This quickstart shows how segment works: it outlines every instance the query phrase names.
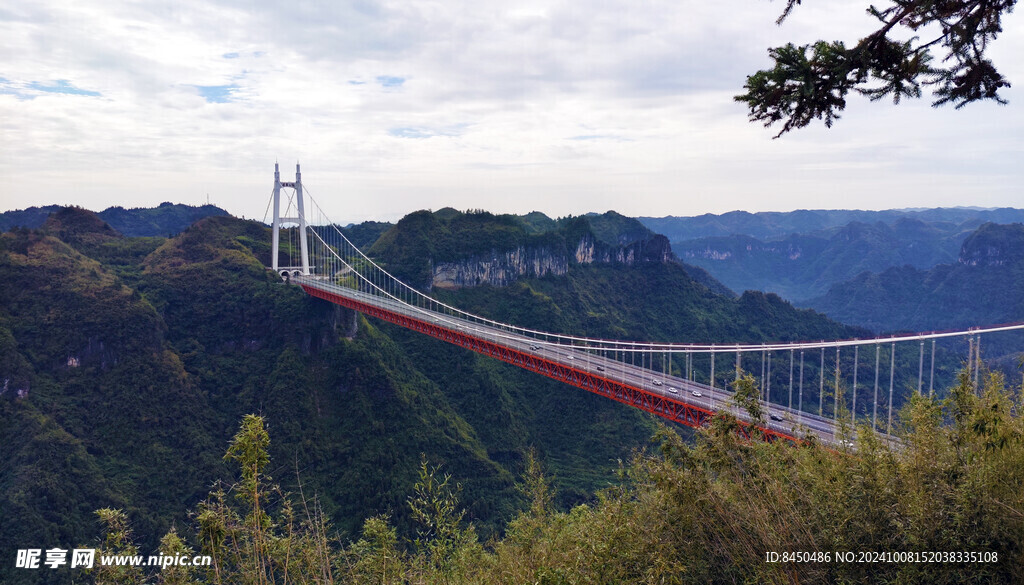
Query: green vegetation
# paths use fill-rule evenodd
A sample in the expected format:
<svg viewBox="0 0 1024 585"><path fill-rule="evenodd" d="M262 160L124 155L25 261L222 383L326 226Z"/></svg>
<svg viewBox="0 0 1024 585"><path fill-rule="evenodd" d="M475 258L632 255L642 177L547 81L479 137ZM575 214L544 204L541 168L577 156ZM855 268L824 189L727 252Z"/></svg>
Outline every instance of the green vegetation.
<svg viewBox="0 0 1024 585"><path fill-rule="evenodd" d="M50 214L62 208L61 206L55 205L40 207L30 207L23 210L13 210L0 213L0 232L8 231L18 227L33 229L40 227L45 221Z"/></svg>
<svg viewBox="0 0 1024 585"><path fill-rule="evenodd" d="M624 216L613 211L609 211L602 215L590 214L586 216L589 226L597 241L612 245L623 245L648 239L656 235L635 219Z"/></svg>
<svg viewBox="0 0 1024 585"><path fill-rule="evenodd" d="M798 302L824 294L833 285L853 278L864 271L881 271L893 266L910 266L927 269L938 264L955 260L962 241L968 234L954 225L938 226L908 219L898 221L891 226L879 222L873 225L852 222L841 228L812 234L792 234L780 239L764 241L741 235L705 238L673 243L673 250L683 261L705 268L733 290L762 290L775 292L792 301Z"/></svg>
<svg viewBox="0 0 1024 585"><path fill-rule="evenodd" d="M674 459L631 458L658 428L654 417L439 341L357 315L305 295L267 271L269 230L257 222L209 216L173 238L123 238L83 210L62 210L40 231L19 229L0 235L0 540L0 550L94 543L97 508L109 535L102 546L110 550L212 551L217 569L153 574L157 582L284 582L283 571L299 582L558 582L631 580L679 573L703 575L686 560L650 557L679 551L673 529L650 523L653 532L631 533L654 509L630 517L650 480L637 481L656 463L678 466ZM859 334L810 311L799 311L775 295L723 296L689 277L685 267L654 253L648 262L571 262L565 275L522 279L504 289L486 286L436 292L438 296L474 311L527 326L606 337L700 341L834 338ZM544 222L534 215L530 229L518 218L444 210L411 215L381 236L374 248L394 265L429 266L438 252L455 261L511 245L575 248L585 238L614 259L620 237L636 226L610 214L600 241L587 217ZM67 583L67 571L19 571L0 563L0 581L7 583ZM743 467L777 447L736 444L724 459ZM93 575L97 582L134 582L132 572ZM706 437L689 448L694 455L710 450ZM240 467L238 482L214 483ZM985 428L1012 428L998 416Z"/></svg>
<svg viewBox="0 0 1024 585"><path fill-rule="evenodd" d="M369 221L359 224L349 225L341 230L349 240L357 247L361 249L368 249L372 244L378 240L381 235L393 227L393 224L384 222Z"/></svg>
<svg viewBox="0 0 1024 585"><path fill-rule="evenodd" d="M135 208L127 209L115 206L98 213L99 217L125 236L131 237L148 236L172 236L186 230L190 225L203 218L214 216L228 216L228 212L214 205L190 206L165 202L154 208Z"/></svg>
<svg viewBox="0 0 1024 585"><path fill-rule="evenodd" d="M111 228L122 235L130 237L168 237L178 234L200 219L211 216L228 216L226 211L213 205L191 206L165 202L154 208L133 208L127 209L118 206L110 207L96 215ZM70 209L55 205L41 207L31 207L26 209L0 213L0 233L16 227L21 227L34 229L42 226L50 215L59 211L63 213Z"/></svg>
<svg viewBox="0 0 1024 585"><path fill-rule="evenodd" d="M922 222L936 228L946 230L955 229L959 231L972 230L986 222L1001 223L1024 222L1024 209L1005 208L985 209L957 207L914 210L799 210L788 212L758 212L734 211L721 214L707 214L691 217L639 217L639 221L654 232L665 235L674 243L701 238L736 235L744 235L765 241L780 239L792 234L808 234L833 230L854 222L869 224L881 223L891 227L901 220L910 220L915 223Z"/></svg>
<svg viewBox="0 0 1024 585"><path fill-rule="evenodd" d="M701 267L734 291L759 290L774 292L793 302L801 302L826 294L831 286L853 279L863 272L881 272L889 268L909 266L922 270L956 261L965 240L986 222L1008 223L1024 221L1024 210L1005 209L977 210L957 208L914 211L803 211L753 214L740 212L690 218L642 218L646 226L669 236L674 253L684 262Z"/></svg>
<svg viewBox="0 0 1024 585"><path fill-rule="evenodd" d="M459 261L522 248L537 251L545 256L575 260L576 249L585 237L594 242L595 257L599 258L625 245L636 244L640 255L656 256L664 239L652 233L638 221L613 212L552 220L536 212L524 216L496 215L480 210L463 213L449 207L435 212L423 210L409 214L382 235L366 252L382 262L391 273L408 283L425 288L431 285L433 266L438 263Z"/></svg>
<svg viewBox="0 0 1024 585"><path fill-rule="evenodd" d="M92 510L99 506L123 508L147 547L171 525L185 526L185 514L224 467L214 453L243 412L264 411L280 439L274 454L293 473L283 473L286 482L295 482L295 470L317 470L306 475L309 486L323 496L325 510L345 529L356 529L365 516L400 507L414 480L421 452L474 479L466 484L487 524L495 527L515 500L510 473L486 459L486 452L435 385L414 370L393 344L362 319L355 333L356 316L310 298L267 272L245 244L268 239L266 227L231 218L208 218L188 232L161 245L131 265L106 265L87 257L52 236L20 229L0 236L0 368L0 460L6 462L0 474L0 548L13 551L29 542L82 543L94 528ZM138 258L136 238L112 238L99 244L106 258ZM7 563L0 566L0 582L66 582L52 573L12 573ZM407 522L407 513L396 515L396 522ZM356 335L355 339L338 341L341 334Z"/></svg>
<svg viewBox="0 0 1024 585"><path fill-rule="evenodd" d="M511 215L495 215L485 212L462 213L448 208L437 212L420 211L409 214L381 236L366 253L382 260L387 269L404 281L415 286L428 287L432 277L431 269L432 263L466 258L476 253L489 253L493 250L507 250L526 245L551 249L554 254L568 255L567 241L552 232L532 233L518 217Z"/></svg>
<svg viewBox="0 0 1024 585"><path fill-rule="evenodd" d="M508 583L824 583L888 582L909 584L1018 583L1024 578L1024 427L1020 390L1007 388L999 374L989 375L979 393L965 370L945 401L918 397L902 411L899 445L889 445L867 429L860 428L855 450L742 441L731 416L722 413L689 444L671 429L662 427L655 436L656 451L638 451L620 471L622 483L600 492L596 501L563 511L552 505L552 485L534 454L528 453L519 485L524 503L501 537L482 543L462 510L454 477L423 460L406 504L416 525L410 530L397 529L386 514L366 519L358 537L338 538L308 495L285 493L267 477L269 439L262 417L246 416L225 457L237 463L241 477L231 485L217 487L200 507L191 524L199 550L214 557L206 571L176 576L191 583ZM99 511L109 527L103 549L132 550L123 516L112 510ZM861 553L975 555L974 561L941 557L939 562L862 562ZM813 553L812 560L767 562L768 553ZM142 584L141 575L122 572L95 582ZM172 531L163 541L186 551L190 546Z"/></svg>
<svg viewBox="0 0 1024 585"><path fill-rule="evenodd" d="M811 45L796 46L792 43L768 50L775 67L748 76L744 94L734 97L749 107L749 118L768 127L778 122L784 123L776 138L791 130L807 126L815 119L823 120L828 128L846 107L846 97L851 91L868 97L873 101L888 97L898 104L902 98L919 98L922 94L922 86L933 86L934 106L952 103L958 109L972 102L988 99L1005 105L998 91L1011 85L987 57L986 51L1002 31L1001 18L1013 11L1016 0L950 0L939 2L928 0L894 0L877 7L871 4L866 11L879 21L879 27L849 48L841 41L818 41ZM781 24L801 0L787 0L787 6L777 22Z"/></svg>
<svg viewBox="0 0 1024 585"><path fill-rule="evenodd" d="M318 495L323 514L345 533L354 533L365 519L385 512L403 531L415 522L404 501L417 479L421 453L460 477L467 516L485 539L501 530L521 500L512 479L522 464L522 449L533 446L559 464L564 497L579 503L613 480L614 463L650 434L650 417L527 374L451 346L424 346L426 353L412 356L378 324L307 296L267 272L269 229L257 223L210 216L173 239L123 237L85 210L63 209L40 231L16 230L0 235L0 381L0 459L6 462L0 474L0 548L14 551L26 542L81 543L94 531L96 507L122 508L145 550L152 550L159 535L189 522L185 515L225 467L215 453L245 412L261 412L278 439L269 449L282 468L270 470L284 485L294 487L301 471L305 487ZM14 572L0 565L0 582L64 582L56 573ZM543 411L528 402L532 394L544 394ZM575 401L588 411L583 417L566 405Z"/></svg>
<svg viewBox="0 0 1024 585"><path fill-rule="evenodd" d="M920 270L909 267L894 267L875 273L864 273L849 281L838 284L822 297L808 300L806 304L837 319L875 329L899 329L920 330L953 328L1019 321L1024 317L1024 297L1019 292L1024 289L1024 224L999 225L988 223L982 226L965 239L958 259L953 263L937 265L927 270Z"/></svg>

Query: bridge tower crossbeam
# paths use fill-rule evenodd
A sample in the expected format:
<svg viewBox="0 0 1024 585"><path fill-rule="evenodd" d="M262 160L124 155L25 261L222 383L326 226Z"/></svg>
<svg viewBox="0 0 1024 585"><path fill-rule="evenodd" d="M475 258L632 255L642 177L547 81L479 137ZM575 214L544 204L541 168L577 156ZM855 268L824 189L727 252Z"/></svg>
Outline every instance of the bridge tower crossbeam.
<svg viewBox="0 0 1024 585"><path fill-rule="evenodd" d="M296 163L296 174L294 182L282 182L280 178L279 165L275 162L273 201L272 245L271 256L271 269L278 273L288 272L289 274L298 269L303 276L311 275L310 268L308 246L307 222L305 214L304 199L301 178L300 165ZM280 267L279 261L280 229L284 225L298 225L301 257L301 266ZM294 188L296 194L297 212L297 217L282 217L280 207L281 191L282 187Z"/></svg>

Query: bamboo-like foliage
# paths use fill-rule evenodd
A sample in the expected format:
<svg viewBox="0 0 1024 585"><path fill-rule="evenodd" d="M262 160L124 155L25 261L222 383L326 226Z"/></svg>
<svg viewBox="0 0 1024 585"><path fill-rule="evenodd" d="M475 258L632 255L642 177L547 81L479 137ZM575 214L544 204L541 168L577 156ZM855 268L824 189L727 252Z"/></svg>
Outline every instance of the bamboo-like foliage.
<svg viewBox="0 0 1024 585"><path fill-rule="evenodd" d="M346 546L331 536L317 505L283 493L264 475L268 437L260 417L246 416L226 456L240 466L241 478L235 485L217 487L196 512L198 550L214 558L209 570L158 574L156 583L265 584L426 584L781 583L1024 583L1024 421L1021 416L1021 389L1008 389L1000 374L989 374L978 389L966 369L944 400L916 395L901 414L898 445L883 440L867 426L856 428L856 449L834 450L813 442L800 446L740 439L735 418L722 413L689 444L667 426L655 435L656 452L640 452L620 468L620 483L597 494L595 502L563 511L553 509L551 485L535 452L526 452L520 490L528 507L510 521L502 537L481 545L458 500L459 485L424 459L408 504L419 527L414 537L403 538L385 514L366 519L360 538ZM978 553L991 556L969 562L846 562L837 555L869 553ZM108 527L104 551L134 551L123 513L108 509L99 513ZM140 572L96 571L96 583L142 584ZM806 551L829 557L813 562L767 562L766 554ZM189 546L173 531L161 542L164 554L187 553Z"/></svg>
<svg viewBox="0 0 1024 585"><path fill-rule="evenodd" d="M301 514L297 511L292 496L283 492L264 472L270 458L267 452L270 440L261 416L246 415L224 458L236 462L241 470L241 480L230 486L218 486L199 507L195 516L198 526L197 536L202 553L212 557L212 563L206 572L205 582L218 584L272 585L294 583L326 584L334 583L333 566L335 554L331 551L327 523L316 503L310 503L300 494ZM227 494L233 493L242 506L233 505Z"/></svg>

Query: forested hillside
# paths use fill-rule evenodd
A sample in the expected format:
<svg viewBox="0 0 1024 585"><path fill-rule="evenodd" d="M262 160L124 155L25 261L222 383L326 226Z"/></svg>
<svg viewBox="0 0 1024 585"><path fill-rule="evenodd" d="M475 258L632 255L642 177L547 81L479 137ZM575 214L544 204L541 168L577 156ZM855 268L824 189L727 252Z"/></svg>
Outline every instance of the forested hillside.
<svg viewBox="0 0 1024 585"><path fill-rule="evenodd" d="M669 428L658 429L650 451L638 452L620 469L620 483L599 492L595 501L567 510L553 503L557 494L545 466L529 451L516 487L525 500L500 537L484 540L464 510L459 480L424 458L406 502L415 532L396 526L388 513L367 518L357 536L339 538L317 503L304 492L282 493L268 473L273 463L266 446L275 443L261 416L245 415L224 456L234 468L198 507L195 524L183 530L172 529L162 538L159 550L167 556L209 554L210 566L173 566L160 571L102 566L91 572L98 583L141 585L148 574L163 583L458 584L584 583L891 583L939 585L967 583L1015 584L1024 579L1024 496L1024 421L1014 407L1021 397L996 374L986 377L977 388L966 369L943 401L917 396L903 412L897 428L900 444L887 444L866 428L860 429L855 449L739 440L732 415L721 413L688 444ZM100 554L138 554L126 517L116 508L97 511L106 532Z"/></svg>
<svg viewBox="0 0 1024 585"><path fill-rule="evenodd" d="M962 240L971 232L952 225L939 226L902 218L890 226L883 223L869 224L855 222L823 232L790 235L780 239L765 241L741 235L695 239L674 244L673 249L683 260L708 270L729 287L740 291L749 289L771 291L796 302L824 294L833 284L850 279L864 271L880 271L893 266L909 266L926 269L941 263L955 261Z"/></svg>
<svg viewBox="0 0 1024 585"><path fill-rule="evenodd" d="M919 330L959 328L1024 320L1024 224L985 224L966 238L955 261L938 265L924 271L908 266L894 267L878 272L860 274L853 280L835 285L824 296L806 301L806 305L828 314L836 319L877 330Z"/></svg>
<svg viewBox="0 0 1024 585"><path fill-rule="evenodd" d="M499 533L525 501L514 485L530 447L554 475L559 508L594 499L595 490L617 483L617 463L647 441L656 423L647 415L477 355L354 314L307 297L266 270L269 230L260 223L210 216L174 238L126 238L87 211L60 209L38 230L16 229L0 236L0 378L5 380L0 397L0 510L0 548L10 551L27 545L75 547L96 537L95 508L124 508L141 544L150 551L169 526L190 526L189 515L215 478L225 476L223 449L244 413L260 412L273 435L271 475L280 483L315 494L336 530L353 536L366 517L385 513L407 534L415 522L406 505L423 457L461 479L461 499L482 538ZM643 231L621 239L637 227L610 216L596 233L583 218L539 229L517 218L448 211L421 218L453 233L460 247L440 260L459 262L510 245L531 244L526 232L566 244L570 257L565 273L526 276L505 287L486 285L447 289L448 298L493 317L577 333L649 339L782 339L848 336L857 333L768 295L720 296L693 279L657 238ZM363 234L390 229L373 248L383 261L403 260L414 271L437 263L432 249L401 246L423 236L398 226L367 226ZM0 581L64 580L58 573L14 572L5 563ZM574 259L581 246L591 255Z"/></svg>
<svg viewBox="0 0 1024 585"><path fill-rule="evenodd" d="M120 233L127 236L171 236L182 232L195 222L205 217L229 215L226 211L214 205L192 206L165 202L154 208L124 208L116 205L97 213L98 217ZM62 208L58 204L0 213L0 232L7 231L15 227L21 227L34 229L41 227L50 214Z"/></svg>
<svg viewBox="0 0 1024 585"><path fill-rule="evenodd" d="M763 240L770 240L794 234L805 234L841 227L854 222L869 224L882 223L890 226L903 218L931 224L965 224L976 227L986 222L999 223L1011 223L1024 221L1024 209L1007 208L987 209L957 207L953 208L914 209L895 209L878 211L858 210L799 210L788 212L761 212L733 211L721 214L706 214L690 217L638 217L643 224L653 231L664 235L674 242L710 237L728 236L736 234L744 235Z"/></svg>
<svg viewBox="0 0 1024 585"><path fill-rule="evenodd" d="M1006 223L1024 221L1024 210L1012 209L983 210L964 208L925 210L849 211L797 211L782 213L762 213L732 212L718 216L708 215L691 218L641 218L647 226L670 237L674 252L685 262L701 267L734 291L759 290L774 292L791 301L800 302L825 294L832 285L852 279L863 271L880 272L892 267L910 266L924 271L939 264L955 262L965 239L985 222Z"/></svg>

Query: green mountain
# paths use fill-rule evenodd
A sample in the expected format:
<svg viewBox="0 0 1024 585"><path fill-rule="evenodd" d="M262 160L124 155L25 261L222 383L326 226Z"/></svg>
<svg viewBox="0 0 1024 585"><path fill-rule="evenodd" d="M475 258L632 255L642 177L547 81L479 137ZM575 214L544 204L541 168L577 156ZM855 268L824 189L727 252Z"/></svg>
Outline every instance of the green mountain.
<svg viewBox="0 0 1024 585"><path fill-rule="evenodd" d="M990 223L982 226L966 238L955 263L941 264L924 271L908 266L894 267L878 272L860 274L855 279L835 285L825 295L807 301L806 305L840 320L876 330L922 330L959 328L1024 320L1024 224L1001 225Z"/></svg>
<svg viewBox="0 0 1024 585"><path fill-rule="evenodd" d="M58 209L39 230L16 229L0 235L0 513L0 551L34 545L71 547L96 541L94 509L109 506L125 509L145 553L171 525L190 525L189 512L226 468L221 456L244 413L261 412L272 434L270 475L287 487L316 495L337 530L353 535L365 517L385 513L411 534L407 499L422 457L462 480L462 500L482 536L496 534L525 503L513 484L532 446L556 477L560 508L592 499L596 490L616 482L617 462L644 445L656 426L651 416L462 349L361 316L307 296L263 268L269 261L269 229L259 223L222 216L206 217L175 237L124 237L89 211ZM703 341L828 338L864 334L760 292L726 297L693 279L672 256L667 241L620 216L568 218L549 224L507 216L444 210L411 214L393 226L364 226L363 236L387 228L370 249L382 262L445 299L488 316L528 326L603 337ZM65 573L13 571L7 562L0 567L0 582L66 582ZM498 287L478 272L486 264L506 270L510 280ZM521 272L507 254L520 250L537 261ZM462 269L463 282L443 276Z"/></svg>
<svg viewBox="0 0 1024 585"><path fill-rule="evenodd" d="M3 519L0 525L0 549L11 551L37 543L42 546L71 546L85 542L93 535L93 509L113 505L130 508L139 530L151 530L182 514L171 509L198 497L204 489L196 480L215 471L218 458L206 427L212 411L174 353L165 344L166 326L157 311L136 289L128 287L101 264L53 236L22 230L0 235L0 340L4 344L0 398L0 457L4 462L0 479ZM182 416L182 405L187 405L187 416Z"/></svg>
<svg viewBox="0 0 1024 585"><path fill-rule="evenodd" d="M762 240L746 235L735 235L701 238L673 243L673 250L683 260L703 268L734 290L762 290L775 292L788 299L798 301L822 295L835 283L848 280L865 271L880 271L890 267L907 265L923 269L955 260L961 244L970 232L960 224L926 223L916 219L900 218L891 224L880 222L870 224L854 222L836 228L804 234L793 234L778 239Z"/></svg>
<svg viewBox="0 0 1024 585"><path fill-rule="evenodd" d="M40 227L45 221L50 214L62 208L62 206L56 205L51 205L40 207L31 207L21 210L13 210L0 213L0 232L7 231L17 227L21 227L33 229Z"/></svg>
<svg viewBox="0 0 1024 585"><path fill-rule="evenodd" d="M178 234L200 219L211 216L220 216L229 215L226 211L214 205L191 206L166 202L155 208L134 208L126 209L116 205L98 213L99 218L115 230L126 236L168 236ZM0 213L0 232L7 231L15 227L38 228L43 225L49 215L59 210L60 206L53 205L41 207L31 207L27 209Z"/></svg>
<svg viewBox="0 0 1024 585"><path fill-rule="evenodd" d="M951 208L913 209L875 211L855 210L798 210L790 212L758 212L734 211L722 214L707 214L691 217L643 217L637 218L648 228L667 237L674 243L701 238L744 235L763 240L773 240L795 234L806 234L841 227L853 222L870 224L881 223L892 225L903 218L928 223L963 224L972 229L986 222L1009 223L1024 221L1024 209L1007 208L989 209L965 207Z"/></svg>

